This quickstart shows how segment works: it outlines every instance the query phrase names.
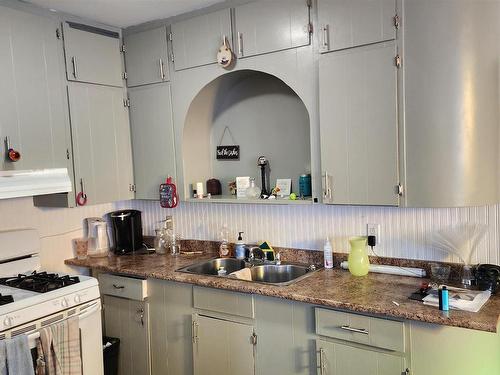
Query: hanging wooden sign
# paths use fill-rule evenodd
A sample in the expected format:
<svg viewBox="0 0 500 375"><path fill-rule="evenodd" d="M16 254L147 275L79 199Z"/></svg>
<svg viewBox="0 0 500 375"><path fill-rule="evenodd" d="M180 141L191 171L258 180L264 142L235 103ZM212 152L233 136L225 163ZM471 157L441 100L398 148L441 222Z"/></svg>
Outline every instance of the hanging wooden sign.
<svg viewBox="0 0 500 375"><path fill-rule="evenodd" d="M216 147L216 159L219 160L239 160L240 158L240 146L238 145L221 145Z"/></svg>
<svg viewBox="0 0 500 375"><path fill-rule="evenodd" d="M227 132L230 136L232 138L232 142L236 143L236 142L232 134L230 129L226 126L223 132L217 147L216 148L216 160L240 160L240 146L235 144L231 145L222 145L223 140L226 133Z"/></svg>

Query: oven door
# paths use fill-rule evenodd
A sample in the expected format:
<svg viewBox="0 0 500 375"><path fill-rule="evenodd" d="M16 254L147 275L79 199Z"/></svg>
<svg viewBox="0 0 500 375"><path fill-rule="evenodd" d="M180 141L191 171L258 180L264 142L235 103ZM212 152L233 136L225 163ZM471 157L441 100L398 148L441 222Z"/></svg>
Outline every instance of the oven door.
<svg viewBox="0 0 500 375"><path fill-rule="evenodd" d="M99 299L90 303L79 306L78 312L80 333L80 341L83 371L83 375L104 375L102 342L101 304ZM32 350L36 350L36 340L41 336L37 331L28 335L29 345ZM69 317L76 316L73 314L64 314L64 319L55 319L51 322L55 324Z"/></svg>
<svg viewBox="0 0 500 375"><path fill-rule="evenodd" d="M101 304L100 300L96 300L94 304L90 306L79 314L79 321L82 359L83 375L104 375L104 370L103 366L102 333Z"/></svg>

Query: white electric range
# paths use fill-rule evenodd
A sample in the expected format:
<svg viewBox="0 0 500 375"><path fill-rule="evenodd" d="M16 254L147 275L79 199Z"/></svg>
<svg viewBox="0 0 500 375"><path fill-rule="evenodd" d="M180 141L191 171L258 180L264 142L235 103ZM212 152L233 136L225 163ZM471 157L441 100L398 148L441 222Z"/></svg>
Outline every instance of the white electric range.
<svg viewBox="0 0 500 375"><path fill-rule="evenodd" d="M41 271L38 254L39 244L38 231L31 229L20 230L0 232L0 340L22 334L27 334L31 349L35 347L39 329L62 321L71 317L78 316L79 320L83 375L103 375L102 331L100 294L97 279L88 276L78 275L67 275Z"/></svg>

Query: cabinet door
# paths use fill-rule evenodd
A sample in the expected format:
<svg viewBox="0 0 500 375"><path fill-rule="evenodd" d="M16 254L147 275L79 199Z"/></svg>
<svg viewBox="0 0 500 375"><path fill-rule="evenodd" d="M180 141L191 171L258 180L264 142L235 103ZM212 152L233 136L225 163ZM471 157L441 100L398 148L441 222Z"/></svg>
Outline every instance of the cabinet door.
<svg viewBox="0 0 500 375"><path fill-rule="evenodd" d="M318 375L402 375L405 371L405 358L400 356L360 348L334 342L330 342L318 339L316 345L318 359Z"/></svg>
<svg viewBox="0 0 500 375"><path fill-rule="evenodd" d="M76 23L64 22L64 41L66 60L67 79L70 81L75 81L122 87L123 84L122 78L122 66L119 33Z"/></svg>
<svg viewBox="0 0 500 375"><path fill-rule="evenodd" d="M320 48L322 52L326 52L384 41L393 40L396 35L395 19L396 11L396 0L318 0L318 14L320 29Z"/></svg>
<svg viewBox="0 0 500 375"><path fill-rule="evenodd" d="M137 199L159 199L159 186L169 176L175 176L175 157L171 100L170 83L166 83L133 88L129 90L130 104L130 117L132 140L134 171Z"/></svg>
<svg viewBox="0 0 500 375"><path fill-rule="evenodd" d="M148 332L149 322L149 317L148 304L142 301L136 301L105 295L103 295L105 327L105 335L111 337L116 337L120 339L119 372L120 375L150 375L149 347L149 336Z"/></svg>
<svg viewBox="0 0 500 375"><path fill-rule="evenodd" d="M253 2L239 6L235 10L235 23L237 34L237 47L235 51L239 57L245 57L308 45L310 43L309 20L309 9L305 0L278 0L276 1L263 1Z"/></svg>
<svg viewBox="0 0 500 375"><path fill-rule="evenodd" d="M161 82L169 80L169 73L168 64L166 27L159 28L145 31L129 35L124 38L124 43L126 47L125 57L127 77L127 86L130 87L141 85Z"/></svg>
<svg viewBox="0 0 500 375"><path fill-rule="evenodd" d="M325 178L324 203L372 205L398 205L399 198L395 191L395 187L398 183L398 133L397 110L397 69L394 62L396 52L394 41L380 44L340 51L321 56L319 65L320 87L320 119L322 167Z"/></svg>
<svg viewBox="0 0 500 375"><path fill-rule="evenodd" d="M56 36L56 30L62 25L52 19L0 6L0 80L1 84L0 97L0 170L19 169L36 169L60 167L70 167L66 152L69 145L69 128L63 80L64 74L64 65L62 43ZM6 144L5 140L8 136L12 147L21 153L21 158L17 163L5 160Z"/></svg>
<svg viewBox="0 0 500 375"><path fill-rule="evenodd" d="M193 374L192 335L192 320L193 300L192 285L188 284L154 279L148 279L148 293L150 316L151 348L151 370L153 375L168 374Z"/></svg>
<svg viewBox="0 0 500 375"><path fill-rule="evenodd" d="M119 88L73 83L68 86L75 175L76 193L81 190L81 181L88 198L87 204L103 203L134 198L129 185L133 184L132 161L128 112L123 103L123 90Z"/></svg>
<svg viewBox="0 0 500 375"><path fill-rule="evenodd" d="M199 16L172 24L171 28L175 70L180 70L192 67L215 63L218 50L223 42L223 38L226 37L228 42L232 41L230 9L223 9L223 10Z"/></svg>
<svg viewBox="0 0 500 375"><path fill-rule="evenodd" d="M193 316L193 349L194 375L231 375L235 374L244 375L254 375L255 371L254 356L254 348L252 343L253 327L248 325L223 320L195 314Z"/></svg>

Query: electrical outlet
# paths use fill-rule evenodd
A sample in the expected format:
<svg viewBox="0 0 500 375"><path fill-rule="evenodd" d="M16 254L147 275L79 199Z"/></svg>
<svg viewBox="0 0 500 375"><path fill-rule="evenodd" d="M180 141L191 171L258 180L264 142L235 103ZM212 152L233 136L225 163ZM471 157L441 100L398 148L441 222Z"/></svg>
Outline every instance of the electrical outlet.
<svg viewBox="0 0 500 375"><path fill-rule="evenodd" d="M376 236L377 245L381 243L380 232L380 224L372 224L368 223L367 226L367 236L371 236L372 235Z"/></svg>

